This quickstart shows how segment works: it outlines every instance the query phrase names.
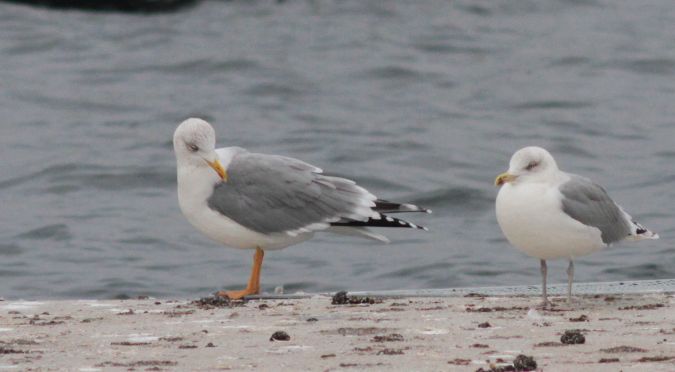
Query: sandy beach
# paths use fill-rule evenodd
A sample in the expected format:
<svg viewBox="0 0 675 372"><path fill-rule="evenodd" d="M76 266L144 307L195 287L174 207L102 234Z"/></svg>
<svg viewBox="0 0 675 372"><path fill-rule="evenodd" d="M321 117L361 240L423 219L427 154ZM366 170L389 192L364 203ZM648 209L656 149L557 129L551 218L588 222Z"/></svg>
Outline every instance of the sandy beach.
<svg viewBox="0 0 675 372"><path fill-rule="evenodd" d="M282 299L261 299L229 303L214 303L183 300L156 299L55 301L0 301L0 370L40 371L177 370L419 370L423 371L440 370L512 370L514 362L522 366L521 354L532 358L539 371L627 371L634 370L675 371L675 297L668 293L579 295L571 306L556 296L553 310L536 310L537 296L488 296L470 293L451 297L356 298L357 304L333 304L330 295L301 296ZM561 344L561 336L569 330L579 330L565 342L585 342L577 344Z"/></svg>

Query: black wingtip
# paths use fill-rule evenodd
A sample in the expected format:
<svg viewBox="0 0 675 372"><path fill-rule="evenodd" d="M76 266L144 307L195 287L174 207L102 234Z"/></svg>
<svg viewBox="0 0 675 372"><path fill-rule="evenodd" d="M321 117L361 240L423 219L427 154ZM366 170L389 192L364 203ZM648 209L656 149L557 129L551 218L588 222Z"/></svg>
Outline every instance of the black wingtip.
<svg viewBox="0 0 675 372"><path fill-rule="evenodd" d="M417 229L425 231L430 231L427 227L418 225L401 219L385 215L386 214L380 214L380 218L370 218L366 221L347 221L337 222L330 224L333 226L342 226L365 227L377 227L400 228L408 228Z"/></svg>

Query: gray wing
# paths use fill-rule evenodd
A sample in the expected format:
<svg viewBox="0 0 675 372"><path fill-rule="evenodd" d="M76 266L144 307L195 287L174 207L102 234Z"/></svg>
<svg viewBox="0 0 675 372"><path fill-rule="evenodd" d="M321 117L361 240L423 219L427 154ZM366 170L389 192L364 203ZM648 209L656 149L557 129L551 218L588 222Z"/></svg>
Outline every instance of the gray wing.
<svg viewBox="0 0 675 372"><path fill-rule="evenodd" d="M617 204L611 199L603 188L586 178L575 175L570 175L571 179L567 182L561 185L560 190L563 196L562 205L563 211L571 217L580 222L586 225L598 228L601 231L603 243L608 244L625 239L631 232L629 223L626 219L625 214Z"/></svg>
<svg viewBox="0 0 675 372"><path fill-rule="evenodd" d="M345 218L361 222L380 215L372 210L376 197L350 180L320 174L321 169L296 159L281 156L241 152L235 154L227 168L228 180L217 184L208 200L208 206L247 228L265 234L284 232L293 235L298 233L326 228L331 223Z"/></svg>

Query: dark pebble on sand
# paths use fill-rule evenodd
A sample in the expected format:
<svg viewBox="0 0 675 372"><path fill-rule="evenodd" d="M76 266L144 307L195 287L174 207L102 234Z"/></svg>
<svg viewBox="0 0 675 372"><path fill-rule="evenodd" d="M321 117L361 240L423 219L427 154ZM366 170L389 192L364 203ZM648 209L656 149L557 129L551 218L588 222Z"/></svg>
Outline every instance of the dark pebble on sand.
<svg viewBox="0 0 675 372"><path fill-rule="evenodd" d="M569 318L569 321L572 322L588 322L589 320L588 316L586 315L580 315L579 317L575 318Z"/></svg>
<svg viewBox="0 0 675 372"><path fill-rule="evenodd" d="M564 344L584 344L585 342L585 338L583 334L578 330L566 330L562 336L561 337L560 341Z"/></svg>
<svg viewBox="0 0 675 372"><path fill-rule="evenodd" d="M348 299L347 292L345 291L339 291L332 297L332 301L331 303L335 305L347 304L348 303Z"/></svg>
<svg viewBox="0 0 675 372"><path fill-rule="evenodd" d="M478 324L478 328L490 328L491 326L491 324L490 323L486 321L487 322L485 322Z"/></svg>
<svg viewBox="0 0 675 372"><path fill-rule="evenodd" d="M385 348L385 349L378 351L376 355L400 355L404 354L403 350L399 349L391 349Z"/></svg>
<svg viewBox="0 0 675 372"><path fill-rule="evenodd" d="M270 337L270 341L288 341L290 340L290 336L284 331L277 331L273 333L274 334Z"/></svg>
<svg viewBox="0 0 675 372"><path fill-rule="evenodd" d="M338 291L332 298L332 305L359 304L370 304L381 303L383 300L377 300L369 297L353 296L348 296L347 291Z"/></svg>
<svg viewBox="0 0 675 372"><path fill-rule="evenodd" d="M404 341L403 335L395 333L390 334L382 336L376 336L370 341L373 342L397 342Z"/></svg>
<svg viewBox="0 0 675 372"><path fill-rule="evenodd" d="M528 356L521 354L515 358L513 364L514 368L518 371L529 371L536 370L537 364L533 357Z"/></svg>
<svg viewBox="0 0 675 372"><path fill-rule="evenodd" d="M201 298L192 302L195 305L200 308L208 310L208 309L219 308L231 307L235 304L230 299L226 297L216 296L208 297Z"/></svg>
<svg viewBox="0 0 675 372"><path fill-rule="evenodd" d="M211 342L210 342L204 347L215 347L215 345Z"/></svg>

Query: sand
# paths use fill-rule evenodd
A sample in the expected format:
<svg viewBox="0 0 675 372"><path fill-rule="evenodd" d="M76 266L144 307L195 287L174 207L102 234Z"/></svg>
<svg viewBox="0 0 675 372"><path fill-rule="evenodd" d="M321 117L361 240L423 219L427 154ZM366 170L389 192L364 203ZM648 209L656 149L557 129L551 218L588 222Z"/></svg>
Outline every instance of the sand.
<svg viewBox="0 0 675 372"><path fill-rule="evenodd" d="M533 357L540 371L628 371L632 370L675 371L675 298L671 293L600 295L577 296L574 304L568 305L560 298L555 298L555 311L536 310L537 296L479 296L384 298L378 304L332 305L330 296L318 295L305 298L248 300L223 307L202 306L190 301L159 299L55 301L0 301L0 370L35 371L186 370L290 370L409 370L430 371L447 370L470 371L511 366L519 354ZM564 331L578 329L585 339L584 344L564 345L559 342ZM276 331L284 331L290 339L270 341Z"/></svg>

